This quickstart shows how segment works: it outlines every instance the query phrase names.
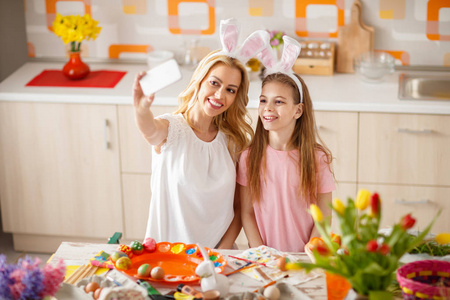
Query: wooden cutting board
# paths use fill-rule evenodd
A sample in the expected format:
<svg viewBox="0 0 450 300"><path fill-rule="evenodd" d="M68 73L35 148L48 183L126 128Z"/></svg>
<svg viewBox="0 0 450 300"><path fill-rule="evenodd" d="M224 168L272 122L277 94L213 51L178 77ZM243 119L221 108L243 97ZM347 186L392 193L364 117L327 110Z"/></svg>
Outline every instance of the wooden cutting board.
<svg viewBox="0 0 450 300"><path fill-rule="evenodd" d="M349 24L339 27L338 32L338 36L336 60L336 72L345 73L354 73L353 62L354 57L366 52L374 50L374 28L363 24L361 19L362 7L360 0L355 0L351 9L351 16Z"/></svg>

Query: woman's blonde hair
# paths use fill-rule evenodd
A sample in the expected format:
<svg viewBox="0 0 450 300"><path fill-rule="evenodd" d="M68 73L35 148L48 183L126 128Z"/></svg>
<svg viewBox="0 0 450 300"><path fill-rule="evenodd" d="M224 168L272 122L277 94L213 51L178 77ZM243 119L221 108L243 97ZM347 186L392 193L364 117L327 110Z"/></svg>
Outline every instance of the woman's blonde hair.
<svg viewBox="0 0 450 300"><path fill-rule="evenodd" d="M220 63L224 64L229 67L238 69L241 74L241 82L237 92L235 100L229 108L221 114L214 117L213 124L222 132L226 135L228 142L228 149L235 160L236 160L239 154L248 147L250 141L253 136L253 130L249 124L250 120L246 107L248 103L248 96L249 82L247 72L244 65L237 59L217 53L219 51L213 51L200 61L198 66L193 74L190 82L185 90L178 97L180 104L175 114L182 113L186 115L186 119L189 125L194 128L190 120L190 109L197 100L197 96L202 82L212 67Z"/></svg>
<svg viewBox="0 0 450 300"><path fill-rule="evenodd" d="M298 150L299 158L297 162L300 178L298 194L310 199L311 203L317 203L317 187L316 174L317 170L316 151L318 150L324 153L326 161L331 170L332 155L330 151L322 142L316 130L312 102L306 85L301 77L295 74L302 85L303 93L303 114L296 121L295 128L289 141L288 148ZM259 202L261 190L261 173L264 175L266 168L265 156L269 140L268 131L264 129L262 121L258 118L255 134L250 146L247 162L248 168L247 177L252 198L254 202ZM293 92L294 104L300 103L300 93L295 81L285 74L281 73L274 73L265 77L262 83L262 87L271 82L279 82L291 88ZM263 172L260 172L261 168Z"/></svg>

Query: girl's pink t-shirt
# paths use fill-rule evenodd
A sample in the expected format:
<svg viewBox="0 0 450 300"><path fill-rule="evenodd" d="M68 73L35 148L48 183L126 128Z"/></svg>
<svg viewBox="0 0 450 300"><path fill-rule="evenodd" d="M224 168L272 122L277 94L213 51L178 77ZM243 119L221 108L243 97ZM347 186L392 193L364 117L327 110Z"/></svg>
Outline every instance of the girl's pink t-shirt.
<svg viewBox="0 0 450 300"><path fill-rule="evenodd" d="M254 208L257 224L264 244L268 246L282 251L291 252L303 252L305 244L309 241L314 222L308 211L307 199L298 196L298 191L300 180L297 164L299 157L298 150L286 151L278 151L269 146L266 151L267 167L265 178L261 178L261 195L259 203L254 203ZM316 175L317 183L317 194L332 192L335 188L334 178L326 161L325 153L316 150L316 158L318 161L318 167ZM248 149L242 153L239 163L239 167L237 175L237 181L240 185L247 186L247 163Z"/></svg>

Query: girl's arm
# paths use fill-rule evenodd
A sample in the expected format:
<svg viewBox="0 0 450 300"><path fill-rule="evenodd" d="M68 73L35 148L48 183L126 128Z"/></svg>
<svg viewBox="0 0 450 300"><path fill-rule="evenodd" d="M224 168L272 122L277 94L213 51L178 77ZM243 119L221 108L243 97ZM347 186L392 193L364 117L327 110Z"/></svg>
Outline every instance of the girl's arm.
<svg viewBox="0 0 450 300"><path fill-rule="evenodd" d="M235 189L234 206L234 217L228 229L222 238L217 248L220 249L232 249L235 241L240 232L242 227L241 216L241 205L240 201L239 192L237 188Z"/></svg>
<svg viewBox="0 0 450 300"><path fill-rule="evenodd" d="M154 94L147 97L143 93L142 89L139 82L140 79L145 76L146 72L141 72L136 76L133 87L133 96L136 119L137 126L147 141L152 145L158 145L162 143L166 139L168 135L168 122L165 120L155 119L150 109L152 103L154 99Z"/></svg>
<svg viewBox="0 0 450 300"><path fill-rule="evenodd" d="M238 184L238 187L240 191L241 205L241 217L244 230L249 243L249 248L257 247L264 244L258 228L254 211L253 206L252 200L250 196L249 188L246 186L242 186Z"/></svg>
<svg viewBox="0 0 450 300"><path fill-rule="evenodd" d="M320 209L322 212L324 219L328 218L329 216L331 217L331 215L332 211L330 206L328 205L331 203L332 199L332 192L328 192L330 193L324 193L318 194L318 202L317 204ZM314 226L311 232L310 239L313 237L320 237L320 234L316 227L317 226ZM330 224L328 225L331 225L331 218L330 219Z"/></svg>

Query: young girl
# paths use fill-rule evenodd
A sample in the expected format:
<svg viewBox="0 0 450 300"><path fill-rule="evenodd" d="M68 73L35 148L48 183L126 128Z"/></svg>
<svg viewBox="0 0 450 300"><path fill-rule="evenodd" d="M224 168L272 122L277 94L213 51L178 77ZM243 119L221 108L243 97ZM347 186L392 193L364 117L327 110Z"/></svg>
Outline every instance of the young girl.
<svg viewBox="0 0 450 300"><path fill-rule="evenodd" d="M206 56L199 64L188 86L179 96L180 106L174 114L167 114L154 118L150 108L155 95L144 96L139 81L146 73L141 73L137 76L134 84L133 93L137 124L144 137L150 144L155 146L152 156L152 168L151 187L152 193L146 237L153 237L157 242L166 241L171 242L200 243L204 246L210 247L231 248L241 228L240 211L233 212L236 181L235 159L248 145L252 132L250 125L246 121L249 83L244 63L239 60L248 60L268 44L269 37L266 33L256 32L247 39L241 48L237 49L237 27L231 19L221 23L221 39L225 48L221 51L215 51Z"/></svg>
<svg viewBox="0 0 450 300"><path fill-rule="evenodd" d="M259 117L254 137L249 148L240 157L237 181L240 186L242 222L250 247L256 247L263 244L284 251L295 252L304 251L304 246L312 236L320 236L314 227L314 221L308 212L309 204L316 203L325 215L330 215L331 211L328 205L331 201L332 192L335 188L331 165L332 157L330 151L318 142L311 99L304 81L292 71L292 66L300 50L300 44L286 36L282 59L278 64L270 51L264 51L261 57L269 74L263 80L258 112Z"/></svg>

